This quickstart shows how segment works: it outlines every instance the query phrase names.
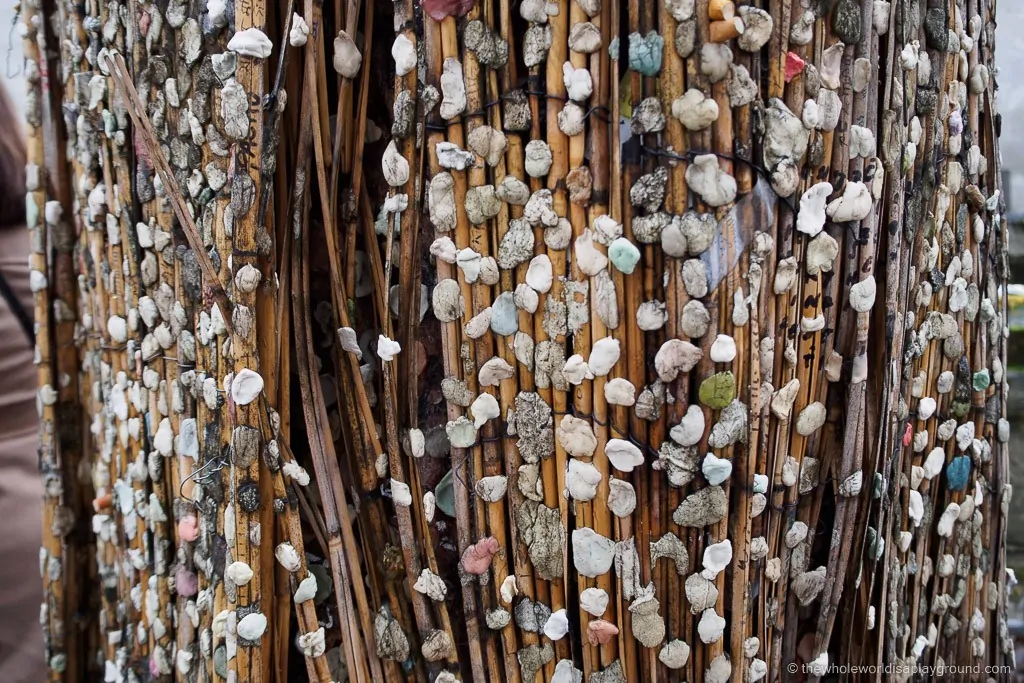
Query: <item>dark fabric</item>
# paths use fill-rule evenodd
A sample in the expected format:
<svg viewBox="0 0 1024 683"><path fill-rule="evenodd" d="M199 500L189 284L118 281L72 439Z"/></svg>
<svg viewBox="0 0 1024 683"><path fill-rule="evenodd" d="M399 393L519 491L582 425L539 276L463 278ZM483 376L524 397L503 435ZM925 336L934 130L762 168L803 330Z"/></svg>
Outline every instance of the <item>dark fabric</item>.
<svg viewBox="0 0 1024 683"><path fill-rule="evenodd" d="M3 272L0 270L0 298L3 298L8 307L10 312L14 314L26 335L30 345L34 345L35 341L35 334L33 321L31 316L26 308L18 298Z"/></svg>

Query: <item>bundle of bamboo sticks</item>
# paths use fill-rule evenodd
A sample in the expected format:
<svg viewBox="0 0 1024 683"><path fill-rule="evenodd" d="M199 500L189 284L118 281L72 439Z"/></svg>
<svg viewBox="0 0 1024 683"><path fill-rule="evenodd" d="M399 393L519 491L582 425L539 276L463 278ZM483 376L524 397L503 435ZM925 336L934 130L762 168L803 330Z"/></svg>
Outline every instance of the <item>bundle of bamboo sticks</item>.
<svg viewBox="0 0 1024 683"><path fill-rule="evenodd" d="M906 680L946 667L968 667L962 680L991 680L1014 659L1004 611L1009 584L1003 541L1009 498L1005 370L1007 245L1000 192L993 0L346 0L21 1L29 100L28 226L33 237L45 516L43 626L52 681L432 681L787 681L835 677Z"/></svg>

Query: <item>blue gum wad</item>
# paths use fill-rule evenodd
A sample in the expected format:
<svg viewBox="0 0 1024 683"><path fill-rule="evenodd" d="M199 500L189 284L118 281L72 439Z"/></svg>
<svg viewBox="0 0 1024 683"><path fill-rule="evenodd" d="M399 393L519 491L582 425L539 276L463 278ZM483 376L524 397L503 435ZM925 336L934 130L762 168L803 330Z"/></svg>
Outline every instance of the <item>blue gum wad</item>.
<svg viewBox="0 0 1024 683"><path fill-rule="evenodd" d="M629 67L642 75L650 77L656 76L661 69L664 40L657 32L651 31L645 37L636 32L629 34Z"/></svg>
<svg viewBox="0 0 1024 683"><path fill-rule="evenodd" d="M434 493L437 508L450 517L455 517L453 482L453 471L449 470L446 474L435 487Z"/></svg>
<svg viewBox="0 0 1024 683"><path fill-rule="evenodd" d="M34 227L38 224L39 218L39 208L34 195L32 192L26 194L26 224L28 228Z"/></svg>
<svg viewBox="0 0 1024 683"><path fill-rule="evenodd" d="M609 258L617 269L625 274L632 274L639 260L641 255L637 247L624 237L619 237L609 246L608 253Z"/></svg>
<svg viewBox="0 0 1024 683"><path fill-rule="evenodd" d="M954 458L947 467L946 474L948 488L953 491L961 491L966 488L971 469L970 457L963 455Z"/></svg>
<svg viewBox="0 0 1024 683"><path fill-rule="evenodd" d="M515 305L512 293L508 292L504 292L498 296L492 306L492 315L490 325L491 329L497 334L503 336L508 336L514 334L518 329L518 311Z"/></svg>

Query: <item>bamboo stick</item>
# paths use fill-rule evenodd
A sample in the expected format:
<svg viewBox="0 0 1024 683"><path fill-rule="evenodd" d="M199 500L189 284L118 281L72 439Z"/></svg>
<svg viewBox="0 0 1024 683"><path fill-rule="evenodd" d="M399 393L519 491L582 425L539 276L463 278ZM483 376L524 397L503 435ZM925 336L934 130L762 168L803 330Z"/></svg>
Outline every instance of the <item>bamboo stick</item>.
<svg viewBox="0 0 1024 683"><path fill-rule="evenodd" d="M47 570L43 572L43 607L41 618L50 681L62 681L62 662L66 662L68 645L66 631L67 608L63 574L65 561L62 535L53 531L62 501L63 475L59 444L56 433L54 399L42 402L39 428L40 444L40 469L44 483L43 519L41 561ZM43 280L44 286L36 288L33 295L38 379L40 389L55 394L54 368L57 351L51 346L50 329L51 296L47 279L48 232L43 212L47 202L46 183L40 181L27 195L27 224L33 245L30 266ZM26 118L28 130L26 164L45 169L45 142L42 113L43 91L38 79L29 82L29 98L35 105L28 110ZM24 26L35 28L26 30L22 48L27 62L39 70L46 60L40 50L37 22L41 20L38 3L28 2L24 8Z"/></svg>

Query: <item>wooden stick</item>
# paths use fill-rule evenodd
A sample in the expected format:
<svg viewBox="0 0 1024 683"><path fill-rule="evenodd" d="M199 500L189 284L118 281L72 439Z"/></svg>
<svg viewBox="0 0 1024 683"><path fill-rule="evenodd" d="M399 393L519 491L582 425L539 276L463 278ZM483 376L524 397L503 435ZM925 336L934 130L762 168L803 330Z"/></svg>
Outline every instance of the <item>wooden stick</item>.
<svg viewBox="0 0 1024 683"><path fill-rule="evenodd" d="M44 480L44 489L41 563L55 571L43 571L43 601L42 624L48 669L48 681L63 681L62 670L54 664L67 656L67 649L65 620L68 615L63 575L64 547L61 534L53 532L62 502L63 476L59 444L55 434L56 398L52 401L41 401L40 434L40 470ZM32 237L33 246L29 268L43 278L44 286L36 288L33 294L37 361L37 372L39 387L54 393L54 370L55 354L50 320L51 296L46 276L47 272L48 231L42 210L47 201L46 184L40 181L27 195L28 208L34 208L34 222L30 211L27 226ZM44 132L41 105L43 93L38 79L28 82L29 93L36 106L27 112L28 134L26 164L45 170ZM46 61L40 50L37 31L27 29L22 47L27 63L38 66ZM24 6L25 27L32 27L43 19L36 3L30 2Z"/></svg>
<svg viewBox="0 0 1024 683"><path fill-rule="evenodd" d="M122 56L114 52L109 58L110 73L122 94L128 99L131 105L127 110L167 191L167 196L182 227L210 289L210 293L222 310L225 325L231 330L233 308L214 266L203 246L203 242L183 200L183 195L157 141L150 122L129 75Z"/></svg>
<svg viewBox="0 0 1024 683"><path fill-rule="evenodd" d="M453 494L456 516L458 553L461 557L471 545L470 530L468 454L464 448L452 448L450 454L453 478ZM440 91L440 80L443 60L451 56L450 29L445 22L441 23L425 20L425 48L428 82ZM483 683L486 679L475 591L466 587L461 591L473 683ZM471 373L464 374L464 366L460 359L461 327L454 321L441 326L444 371L446 376L464 380L468 387L473 386L475 379ZM436 131L429 135L429 148L433 153L428 154L429 171L433 178L441 171L436 152L436 145L445 135ZM438 279L454 279L456 269L449 264L438 261ZM465 410L448 401L446 415L449 421L457 420ZM463 212L457 212L456 244L464 244L459 225L465 220ZM460 278L460 289L465 301L471 301L464 278ZM455 187L456 201L465 194L456 179ZM440 125L440 115L433 115L427 120L436 126Z"/></svg>

